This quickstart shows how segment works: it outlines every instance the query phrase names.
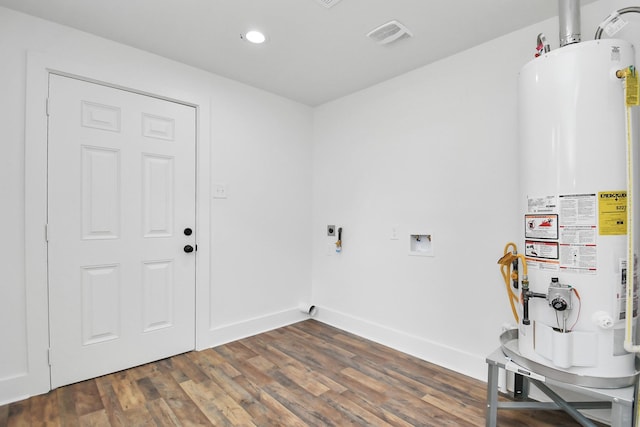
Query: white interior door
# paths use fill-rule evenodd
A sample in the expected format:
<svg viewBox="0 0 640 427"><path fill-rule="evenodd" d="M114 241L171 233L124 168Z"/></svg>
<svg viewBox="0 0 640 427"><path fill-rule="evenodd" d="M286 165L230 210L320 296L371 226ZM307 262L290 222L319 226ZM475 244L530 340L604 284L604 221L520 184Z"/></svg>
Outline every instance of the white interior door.
<svg viewBox="0 0 640 427"><path fill-rule="evenodd" d="M113 372L190 350L195 348L195 252L189 252L188 244L195 249L195 108L172 102L62 76L51 74L49 83L48 176L48 233L51 369L52 388Z"/></svg>

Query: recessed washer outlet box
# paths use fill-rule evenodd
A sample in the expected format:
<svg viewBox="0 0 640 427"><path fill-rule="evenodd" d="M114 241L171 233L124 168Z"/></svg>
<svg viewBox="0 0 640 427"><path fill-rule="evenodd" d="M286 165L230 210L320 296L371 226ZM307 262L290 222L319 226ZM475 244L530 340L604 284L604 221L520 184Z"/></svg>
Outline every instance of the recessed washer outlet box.
<svg viewBox="0 0 640 427"><path fill-rule="evenodd" d="M392 20L374 29L367 34L368 37L380 44L386 45L406 38L412 37L413 35L406 26L396 20Z"/></svg>
<svg viewBox="0 0 640 427"><path fill-rule="evenodd" d="M316 0L316 2L327 8L327 9L332 7L339 2L341 1L339 0Z"/></svg>
<svg viewBox="0 0 640 427"><path fill-rule="evenodd" d="M423 233L410 234L409 251L409 255L417 256L421 256L434 257L433 238L431 233L427 232L421 232Z"/></svg>

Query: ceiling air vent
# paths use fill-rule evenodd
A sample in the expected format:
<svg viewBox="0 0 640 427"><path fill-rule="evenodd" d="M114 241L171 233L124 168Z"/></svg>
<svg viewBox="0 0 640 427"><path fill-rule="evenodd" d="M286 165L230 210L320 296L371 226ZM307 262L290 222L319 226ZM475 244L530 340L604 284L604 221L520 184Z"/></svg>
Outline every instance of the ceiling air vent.
<svg viewBox="0 0 640 427"><path fill-rule="evenodd" d="M368 33L367 36L380 44L387 44L407 38L412 37L412 33L402 24L395 19L376 28Z"/></svg>
<svg viewBox="0 0 640 427"><path fill-rule="evenodd" d="M327 9L332 7L340 1L341 0L316 0L316 1Z"/></svg>

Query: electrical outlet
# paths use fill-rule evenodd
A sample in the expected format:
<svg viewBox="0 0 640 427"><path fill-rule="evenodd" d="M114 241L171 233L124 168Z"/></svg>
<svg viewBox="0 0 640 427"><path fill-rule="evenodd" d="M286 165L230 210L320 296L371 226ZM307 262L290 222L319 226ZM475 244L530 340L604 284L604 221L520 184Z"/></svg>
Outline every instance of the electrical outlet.
<svg viewBox="0 0 640 427"><path fill-rule="evenodd" d="M327 236L335 236L336 225L328 225L327 228Z"/></svg>

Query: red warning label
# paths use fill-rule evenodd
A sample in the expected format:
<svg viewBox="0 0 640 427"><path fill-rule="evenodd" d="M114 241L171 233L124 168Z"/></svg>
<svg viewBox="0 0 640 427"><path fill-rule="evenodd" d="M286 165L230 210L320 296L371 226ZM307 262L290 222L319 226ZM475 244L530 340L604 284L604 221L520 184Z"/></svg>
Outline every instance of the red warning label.
<svg viewBox="0 0 640 427"><path fill-rule="evenodd" d="M530 214L525 216L525 239L535 239L558 240L558 215L554 214L545 215L543 214Z"/></svg>

